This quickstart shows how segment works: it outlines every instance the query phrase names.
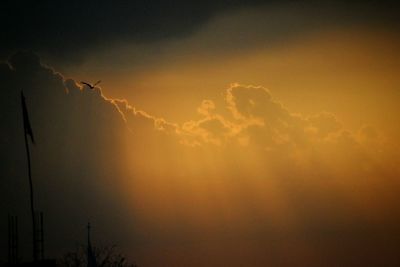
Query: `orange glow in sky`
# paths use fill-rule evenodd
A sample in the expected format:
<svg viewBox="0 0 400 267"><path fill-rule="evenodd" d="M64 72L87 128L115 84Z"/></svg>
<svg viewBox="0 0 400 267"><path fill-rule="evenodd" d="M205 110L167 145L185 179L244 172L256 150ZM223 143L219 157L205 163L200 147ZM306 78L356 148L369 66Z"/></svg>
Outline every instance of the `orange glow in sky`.
<svg viewBox="0 0 400 267"><path fill-rule="evenodd" d="M91 103L75 118L70 120L68 105L65 109L68 118L59 131L69 133L61 147L74 157L81 151L68 148L73 137L79 140L79 147L86 147L86 142L104 134L107 138L92 147L99 164L92 168L100 171L96 190L118 192L115 197L122 202L121 216L133 233L123 250L127 254L148 266L326 266L326 259L343 259L353 267L360 258L369 256L374 259L395 254L385 249L387 244L397 248L400 217L398 210L400 191L399 123L400 105L400 37L398 32L368 25L344 27L340 25L292 35L287 38L270 39L244 18L250 14L262 22L263 13L245 10L240 13L212 19L194 33L180 40L170 39L149 45L120 42L108 47L98 47L87 53L84 62L78 66L58 65L49 58L49 64L63 75L75 79L62 82L71 90L66 93L72 104L78 94L80 103ZM77 121L82 129L89 124L94 130L82 138L80 130L71 130L67 127ZM103 81L94 91L79 85L76 81ZM79 161L71 165L86 175L86 165ZM96 120L104 120L115 124L98 126ZM44 166L58 166L52 157ZM252 30L242 30L238 18Z"/></svg>

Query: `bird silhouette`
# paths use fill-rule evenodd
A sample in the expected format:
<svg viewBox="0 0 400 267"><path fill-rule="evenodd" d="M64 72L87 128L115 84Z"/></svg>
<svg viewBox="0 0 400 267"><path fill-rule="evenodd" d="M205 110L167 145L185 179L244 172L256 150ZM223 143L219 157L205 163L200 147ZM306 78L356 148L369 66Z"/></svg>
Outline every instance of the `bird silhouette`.
<svg viewBox="0 0 400 267"><path fill-rule="evenodd" d="M92 85L92 84L85 82L81 81L81 84L86 85L91 89L93 90L95 87L97 85L102 81L100 80L98 81Z"/></svg>

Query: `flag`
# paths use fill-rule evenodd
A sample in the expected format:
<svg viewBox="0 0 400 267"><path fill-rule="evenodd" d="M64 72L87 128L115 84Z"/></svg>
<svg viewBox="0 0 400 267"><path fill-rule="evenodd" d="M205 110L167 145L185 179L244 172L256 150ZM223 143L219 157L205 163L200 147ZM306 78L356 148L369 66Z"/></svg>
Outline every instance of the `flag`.
<svg viewBox="0 0 400 267"><path fill-rule="evenodd" d="M29 119L28 113L25 101L25 98L22 91L21 92L21 100L23 115L24 129L25 135L29 135L33 144L35 143L33 134Z"/></svg>

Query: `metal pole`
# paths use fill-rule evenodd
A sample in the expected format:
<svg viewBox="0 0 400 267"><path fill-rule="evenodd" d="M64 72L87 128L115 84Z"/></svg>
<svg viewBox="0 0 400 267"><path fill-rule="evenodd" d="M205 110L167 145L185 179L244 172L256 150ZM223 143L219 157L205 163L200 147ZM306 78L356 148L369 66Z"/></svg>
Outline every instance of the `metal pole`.
<svg viewBox="0 0 400 267"><path fill-rule="evenodd" d="M91 229L90 223L88 223L87 228L87 232L88 246L90 243L90 227Z"/></svg>
<svg viewBox="0 0 400 267"><path fill-rule="evenodd" d="M8 261L10 265L12 262L12 228L11 217L9 213L8 218Z"/></svg>
<svg viewBox="0 0 400 267"><path fill-rule="evenodd" d="M44 260L44 235L43 218L43 212L40 212L40 221L41 237L41 260Z"/></svg>
<svg viewBox="0 0 400 267"><path fill-rule="evenodd" d="M18 264L19 259L18 246L19 248L18 239L18 218L19 217L15 216L15 263Z"/></svg>

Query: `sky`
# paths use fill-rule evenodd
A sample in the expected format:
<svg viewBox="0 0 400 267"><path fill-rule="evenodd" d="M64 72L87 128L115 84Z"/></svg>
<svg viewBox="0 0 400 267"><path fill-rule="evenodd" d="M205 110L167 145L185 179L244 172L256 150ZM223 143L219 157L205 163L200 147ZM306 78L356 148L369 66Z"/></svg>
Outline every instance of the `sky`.
<svg viewBox="0 0 400 267"><path fill-rule="evenodd" d="M32 165L36 210L44 212L46 255L55 259L85 243L85 225L91 221L93 245L114 244L131 260L142 266L399 266L400 216L399 108L400 94L400 33L397 4L393 1L214 1L210 3L187 1L4 1L0 3L2 41L0 45L0 173L0 210L1 262L7 259L7 214L19 215L21 259L30 260L29 192L20 93L24 92L35 141L31 146ZM81 81L93 83L102 80L93 90L83 85Z"/></svg>

